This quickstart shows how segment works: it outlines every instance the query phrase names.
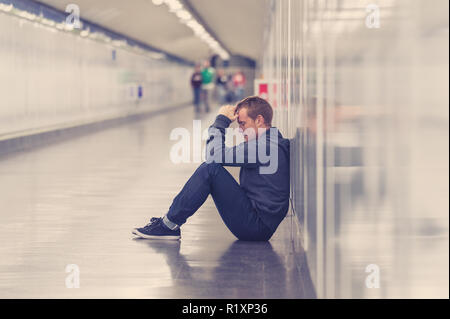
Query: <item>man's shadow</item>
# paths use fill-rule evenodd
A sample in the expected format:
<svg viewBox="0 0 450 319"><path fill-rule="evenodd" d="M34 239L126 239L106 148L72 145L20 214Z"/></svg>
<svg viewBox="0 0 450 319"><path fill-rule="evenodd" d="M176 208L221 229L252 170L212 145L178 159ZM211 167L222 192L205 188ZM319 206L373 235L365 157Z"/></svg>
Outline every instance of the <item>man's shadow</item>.
<svg viewBox="0 0 450 319"><path fill-rule="evenodd" d="M189 257L180 253L180 249L183 242L178 241L138 240L144 243L154 251L163 255L170 269L176 295L177 298L310 298L314 296L312 292L306 291L296 267L282 258L274 251L270 242L258 242L234 241L215 262L216 266L211 270L211 258L202 265L197 259L196 266L191 266L188 261Z"/></svg>

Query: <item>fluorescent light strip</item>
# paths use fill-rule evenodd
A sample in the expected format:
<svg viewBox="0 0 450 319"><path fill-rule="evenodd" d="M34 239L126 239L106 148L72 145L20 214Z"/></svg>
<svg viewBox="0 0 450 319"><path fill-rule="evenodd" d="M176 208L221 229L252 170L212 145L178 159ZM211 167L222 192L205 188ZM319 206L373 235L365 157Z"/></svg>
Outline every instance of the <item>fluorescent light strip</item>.
<svg viewBox="0 0 450 319"><path fill-rule="evenodd" d="M107 35L101 32L93 32L88 28L82 28L83 24L80 20L80 28L74 28L73 25L68 24L63 21L57 22L46 18L41 14L40 16L30 12L16 8L11 4L7 5L0 2L0 13L5 13L5 14L17 17L21 19L27 20L37 26L42 26L52 31L58 30L62 32L68 32L76 34L84 38L88 38L97 41L102 42L120 48L154 59L161 59L166 57L166 54L154 51L145 50L135 45L131 45L125 40L113 40Z"/></svg>
<svg viewBox="0 0 450 319"><path fill-rule="evenodd" d="M224 60L228 60L230 57L229 53L221 46L217 40L208 33L205 29L192 15L188 10L183 7L182 3L178 0L152 0L152 3L157 6L164 4L168 6L169 12L173 13L177 16L181 23L192 29L195 35L201 39L204 42L216 53Z"/></svg>

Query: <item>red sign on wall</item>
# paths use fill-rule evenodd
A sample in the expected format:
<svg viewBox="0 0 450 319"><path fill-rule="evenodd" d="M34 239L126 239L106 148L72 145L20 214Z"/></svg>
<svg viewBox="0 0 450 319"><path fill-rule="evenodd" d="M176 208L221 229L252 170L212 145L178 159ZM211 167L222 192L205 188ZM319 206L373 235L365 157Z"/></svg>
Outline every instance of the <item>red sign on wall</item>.
<svg viewBox="0 0 450 319"><path fill-rule="evenodd" d="M277 107L276 94L277 88L276 83L272 81L270 82L266 80L262 79L255 79L254 84L254 95L258 96L266 100L275 108Z"/></svg>

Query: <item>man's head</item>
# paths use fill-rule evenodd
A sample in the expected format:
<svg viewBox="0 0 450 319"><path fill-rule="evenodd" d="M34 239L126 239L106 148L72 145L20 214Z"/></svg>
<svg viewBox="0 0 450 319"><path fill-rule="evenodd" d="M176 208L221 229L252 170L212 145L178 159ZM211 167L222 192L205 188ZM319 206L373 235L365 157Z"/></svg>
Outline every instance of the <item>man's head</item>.
<svg viewBox="0 0 450 319"><path fill-rule="evenodd" d="M247 141L254 138L258 136L259 131L258 129L264 130L271 127L273 112L271 105L265 100L257 96L251 96L239 101L236 107L235 113L238 115L237 120L239 127L242 131Z"/></svg>

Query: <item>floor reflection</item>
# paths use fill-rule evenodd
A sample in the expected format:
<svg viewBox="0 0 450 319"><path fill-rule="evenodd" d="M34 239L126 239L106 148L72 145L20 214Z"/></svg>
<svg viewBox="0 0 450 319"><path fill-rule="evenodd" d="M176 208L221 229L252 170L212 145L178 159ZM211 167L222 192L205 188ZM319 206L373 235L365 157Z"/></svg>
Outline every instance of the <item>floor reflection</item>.
<svg viewBox="0 0 450 319"><path fill-rule="evenodd" d="M261 298L300 298L310 296L312 289L304 288L307 278L297 260L304 260L304 253L295 253L290 244L291 220L283 221L270 243L238 243L223 223L212 200L208 199L196 214L183 227L181 242L131 241L130 228L141 225L152 216L160 216L166 212L173 198L199 164L195 163L174 164L168 159L173 142L169 140L171 130L179 126L192 130L192 109L187 108L138 121L134 121L91 134L85 135L27 152L18 152L13 157L0 159L0 205L3 209L0 213L0 297L5 298ZM68 264L77 264L80 270L80 289L67 289L65 282L67 274L65 270ZM202 129L213 121L214 114L202 115Z"/></svg>
<svg viewBox="0 0 450 319"><path fill-rule="evenodd" d="M315 296L311 290L307 291L304 290L305 285L299 282L298 269L289 258L282 259L273 248L271 242L257 242L233 241L217 260L213 261L207 258L190 262L190 256L180 253L181 246L186 244L181 241L165 241L138 239L133 239L151 248L151 253L163 254L175 284L171 294L177 298L311 298Z"/></svg>

